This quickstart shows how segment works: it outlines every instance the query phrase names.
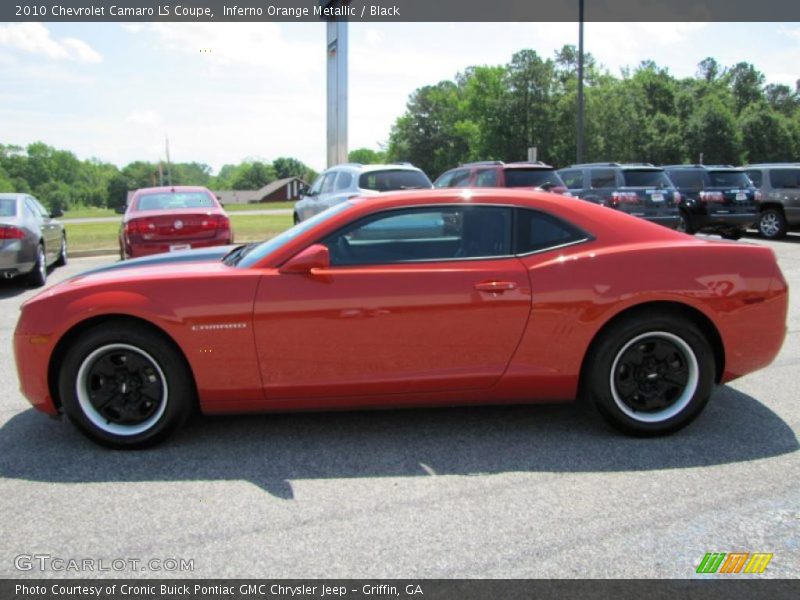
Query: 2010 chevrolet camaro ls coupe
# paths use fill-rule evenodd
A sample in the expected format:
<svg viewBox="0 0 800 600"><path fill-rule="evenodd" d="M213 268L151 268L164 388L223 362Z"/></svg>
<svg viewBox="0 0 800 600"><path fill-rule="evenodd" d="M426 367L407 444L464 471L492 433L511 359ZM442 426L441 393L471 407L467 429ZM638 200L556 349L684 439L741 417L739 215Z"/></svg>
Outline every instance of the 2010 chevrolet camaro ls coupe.
<svg viewBox="0 0 800 600"><path fill-rule="evenodd" d="M703 241L592 203L551 194L513 190L447 190L402 192L342 203L261 244L169 253L127 261L84 273L44 291L24 304L15 335L15 350L22 391L36 408L48 414L66 413L79 429L98 442L117 447L140 447L165 438L196 408L208 413L520 402L550 402L589 398L612 425L634 435L656 435L675 431L698 417L717 383L724 383L770 364L784 342L788 289L770 248L740 243Z"/></svg>

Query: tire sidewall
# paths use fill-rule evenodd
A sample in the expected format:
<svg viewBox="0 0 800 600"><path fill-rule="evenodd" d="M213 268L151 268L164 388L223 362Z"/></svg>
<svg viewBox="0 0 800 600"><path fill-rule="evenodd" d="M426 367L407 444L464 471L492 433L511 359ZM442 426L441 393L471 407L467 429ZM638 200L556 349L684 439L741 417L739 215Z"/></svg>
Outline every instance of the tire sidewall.
<svg viewBox="0 0 800 600"><path fill-rule="evenodd" d="M696 418L705 406L713 390L715 382L715 362L712 349L700 331L692 324L684 319L668 316L650 318L644 317L634 319L627 319L611 327L602 337L594 350L594 355L589 366L589 390L595 406L606 420L613 426L626 433L641 436L652 436L668 434L683 428ZM612 367L620 351L633 339L645 333L666 332L681 338L691 349L698 363L698 382L691 400L679 413L662 421L651 423L636 420L624 413L617 405L612 394L610 382Z"/></svg>
<svg viewBox="0 0 800 600"><path fill-rule="evenodd" d="M764 237L768 239L779 239L786 235L787 227L785 218L782 212L775 208L768 208L762 212L758 224L758 232ZM762 220L768 215L774 215L779 225L778 231L774 235L769 235L764 232L762 228Z"/></svg>
<svg viewBox="0 0 800 600"><path fill-rule="evenodd" d="M194 388L185 364L178 352L166 338L148 330L104 325L88 331L79 337L66 354L59 371L58 384L59 393L64 410L71 421L85 434L98 443L115 448L143 448L161 441L185 420L191 410ZM154 360L163 373L167 386L166 408L160 418L149 429L134 435L119 435L101 429L86 416L79 402L77 392L77 374L84 360L94 351L109 344L126 344L142 350Z"/></svg>

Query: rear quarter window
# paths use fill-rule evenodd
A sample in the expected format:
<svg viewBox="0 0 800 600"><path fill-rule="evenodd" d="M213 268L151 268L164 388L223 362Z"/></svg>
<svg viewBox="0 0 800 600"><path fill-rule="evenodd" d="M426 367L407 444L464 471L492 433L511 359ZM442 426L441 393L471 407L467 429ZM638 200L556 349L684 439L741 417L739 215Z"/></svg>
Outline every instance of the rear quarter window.
<svg viewBox="0 0 800 600"><path fill-rule="evenodd" d="M589 239L587 234L575 226L555 216L539 211L527 209L518 209L516 223L516 233L515 250L516 254L526 254L549 249Z"/></svg>
<svg viewBox="0 0 800 600"><path fill-rule="evenodd" d="M795 189L800 188L800 169L776 169L770 171L770 177L772 188Z"/></svg>

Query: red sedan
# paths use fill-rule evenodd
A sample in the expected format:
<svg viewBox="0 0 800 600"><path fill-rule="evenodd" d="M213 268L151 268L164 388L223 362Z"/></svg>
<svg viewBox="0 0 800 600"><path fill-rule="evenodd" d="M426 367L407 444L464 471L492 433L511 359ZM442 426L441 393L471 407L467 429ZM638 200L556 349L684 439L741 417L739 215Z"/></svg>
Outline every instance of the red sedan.
<svg viewBox="0 0 800 600"><path fill-rule="evenodd" d="M76 276L25 302L15 334L15 351L23 393L37 409L53 415L63 412L93 440L116 447L143 447L167 436L196 408L207 413L566 401L588 397L612 425L634 435L656 435L676 431L699 415L715 387L770 364L785 338L788 289L771 249L755 245L697 239L597 205L546 193L488 189L404 192L340 204L261 244L179 252L118 263Z"/></svg>
<svg viewBox="0 0 800 600"><path fill-rule="evenodd" d="M119 236L120 254L123 259L187 249L232 244L232 232L229 218L215 196L207 188L192 186L143 188L136 191L124 214Z"/></svg>

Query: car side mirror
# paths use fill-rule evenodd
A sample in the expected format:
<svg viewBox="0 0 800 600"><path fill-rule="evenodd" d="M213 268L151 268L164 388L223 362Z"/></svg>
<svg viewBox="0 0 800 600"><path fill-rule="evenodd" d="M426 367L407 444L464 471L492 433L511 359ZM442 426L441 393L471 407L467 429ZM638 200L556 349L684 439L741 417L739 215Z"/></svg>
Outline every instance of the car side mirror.
<svg viewBox="0 0 800 600"><path fill-rule="evenodd" d="M321 244L313 244L288 260L279 270L280 273L297 274L309 274L315 269L324 269L330 267L330 254L328 248Z"/></svg>
<svg viewBox="0 0 800 600"><path fill-rule="evenodd" d="M124 214L126 210L126 206L124 205L120 206L115 207L115 213L120 214Z"/></svg>
<svg viewBox="0 0 800 600"><path fill-rule="evenodd" d="M64 213L63 214L63 210L59 209L54 209L50 214L50 218L55 218L62 217Z"/></svg>

